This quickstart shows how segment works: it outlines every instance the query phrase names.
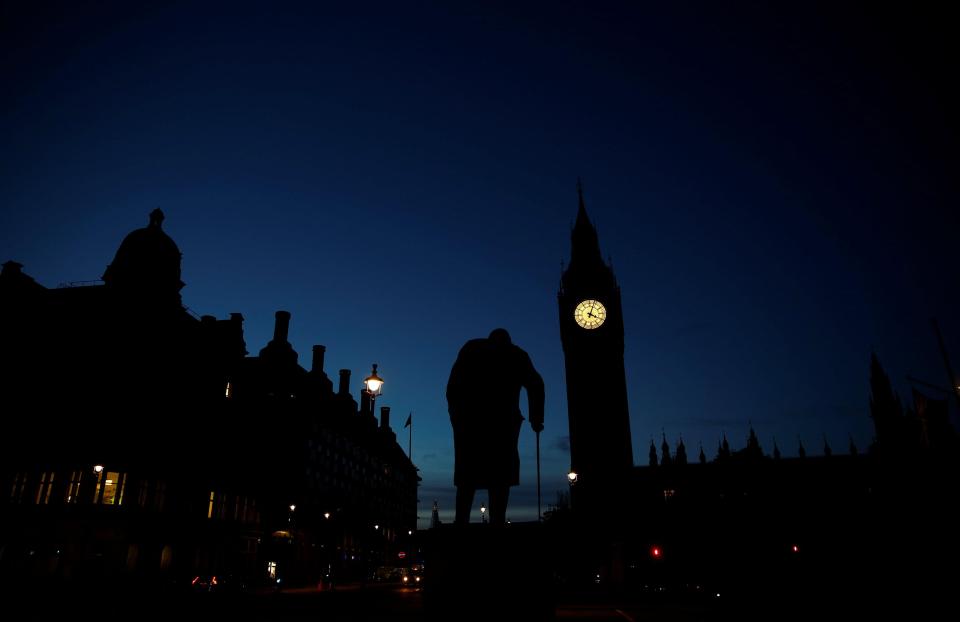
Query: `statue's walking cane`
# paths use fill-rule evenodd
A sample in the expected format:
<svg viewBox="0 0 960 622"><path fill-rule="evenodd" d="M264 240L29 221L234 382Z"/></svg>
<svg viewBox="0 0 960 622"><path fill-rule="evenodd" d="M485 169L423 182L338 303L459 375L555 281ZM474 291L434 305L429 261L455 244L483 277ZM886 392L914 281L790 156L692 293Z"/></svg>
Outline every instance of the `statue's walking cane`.
<svg viewBox="0 0 960 622"><path fill-rule="evenodd" d="M537 488L538 510L538 522L542 520L541 507L541 486L540 463L540 432L536 431L536 451L537 473Z"/></svg>

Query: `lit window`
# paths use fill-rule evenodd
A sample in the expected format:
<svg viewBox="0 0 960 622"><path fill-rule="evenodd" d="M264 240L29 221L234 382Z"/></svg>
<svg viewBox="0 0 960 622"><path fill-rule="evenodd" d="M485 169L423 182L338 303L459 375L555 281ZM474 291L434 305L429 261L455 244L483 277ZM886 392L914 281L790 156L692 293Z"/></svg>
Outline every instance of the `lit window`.
<svg viewBox="0 0 960 622"><path fill-rule="evenodd" d="M267 574L270 579L276 579L277 569L277 563L274 561L267 561Z"/></svg>
<svg viewBox="0 0 960 622"><path fill-rule="evenodd" d="M71 472L70 480L67 486L64 499L66 504L73 504L78 503L79 499L80 486L82 474L83 471L75 470Z"/></svg>
<svg viewBox="0 0 960 622"><path fill-rule="evenodd" d="M207 516L210 520L213 516L213 512L215 500L216 495L214 491L211 491L209 497L208 510L208 514Z"/></svg>
<svg viewBox="0 0 960 622"><path fill-rule="evenodd" d="M102 478L102 493L100 496L100 503L107 505L119 504L121 497L119 493L121 488L121 481L122 474L118 472L105 472L105 477Z"/></svg>
<svg viewBox="0 0 960 622"><path fill-rule="evenodd" d="M54 472L43 472L41 474L36 496L35 501L35 505L48 504L51 492L55 474Z"/></svg>
<svg viewBox="0 0 960 622"><path fill-rule="evenodd" d="M673 489L664 489L663 494L665 499L668 498L673 497L676 493L677 492Z"/></svg>
<svg viewBox="0 0 960 622"><path fill-rule="evenodd" d="M11 491L11 503L17 503L21 502L25 490L27 477L26 472L20 472L15 474Z"/></svg>
<svg viewBox="0 0 960 622"><path fill-rule="evenodd" d="M225 391L225 397L227 398L231 398L232 396L232 385L230 381L229 380L226 384Z"/></svg>

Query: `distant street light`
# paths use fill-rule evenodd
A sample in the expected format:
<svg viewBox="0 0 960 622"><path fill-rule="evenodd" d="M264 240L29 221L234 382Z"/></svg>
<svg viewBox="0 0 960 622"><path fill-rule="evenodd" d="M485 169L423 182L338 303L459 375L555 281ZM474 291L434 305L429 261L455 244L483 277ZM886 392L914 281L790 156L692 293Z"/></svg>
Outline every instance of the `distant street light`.
<svg viewBox="0 0 960 622"><path fill-rule="evenodd" d="M325 519L329 519L331 515L331 513L329 512L324 512L323 516Z"/></svg>
<svg viewBox="0 0 960 622"><path fill-rule="evenodd" d="M105 469L104 468L103 466L98 464L94 466L94 472L98 474L103 473L101 472Z"/></svg>
<svg viewBox="0 0 960 622"><path fill-rule="evenodd" d="M578 479L578 475L575 471L570 471L567 475L568 482L571 486L572 485L576 484Z"/></svg>
<svg viewBox="0 0 960 622"><path fill-rule="evenodd" d="M481 516L481 523L486 523L486 519L485 514L487 509L485 505L481 504L480 508Z"/></svg>
<svg viewBox="0 0 960 622"><path fill-rule="evenodd" d="M371 375L364 379L365 391L370 396L370 405L371 413L375 413L375 401L376 397L382 394L382 387L384 383L383 379L378 376L377 371L378 366L375 362L372 366L372 370Z"/></svg>

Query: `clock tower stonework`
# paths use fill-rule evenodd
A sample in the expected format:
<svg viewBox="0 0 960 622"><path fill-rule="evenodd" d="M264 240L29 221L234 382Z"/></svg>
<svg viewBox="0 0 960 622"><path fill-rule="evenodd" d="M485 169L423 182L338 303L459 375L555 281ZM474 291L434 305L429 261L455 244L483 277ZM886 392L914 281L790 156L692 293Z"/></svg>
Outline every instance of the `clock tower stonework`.
<svg viewBox="0 0 960 622"><path fill-rule="evenodd" d="M633 462L624 362L624 328L620 291L611 266L603 261L596 230L587 216L581 188L578 183L579 207L572 233L571 260L562 277L558 296L561 339L564 351L572 470L578 476L572 490L573 504L579 511L608 509L611 497L624 495L623 489L615 490L628 478Z"/></svg>

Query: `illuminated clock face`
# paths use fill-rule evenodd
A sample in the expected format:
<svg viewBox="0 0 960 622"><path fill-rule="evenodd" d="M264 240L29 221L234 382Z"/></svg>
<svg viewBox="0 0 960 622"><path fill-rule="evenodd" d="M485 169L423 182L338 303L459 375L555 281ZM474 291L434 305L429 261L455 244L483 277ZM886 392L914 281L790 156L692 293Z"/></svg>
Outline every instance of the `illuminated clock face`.
<svg viewBox="0 0 960 622"><path fill-rule="evenodd" d="M574 319L580 326L586 329L595 329L602 325L606 318L606 309L598 300L588 299L579 303L574 310Z"/></svg>

